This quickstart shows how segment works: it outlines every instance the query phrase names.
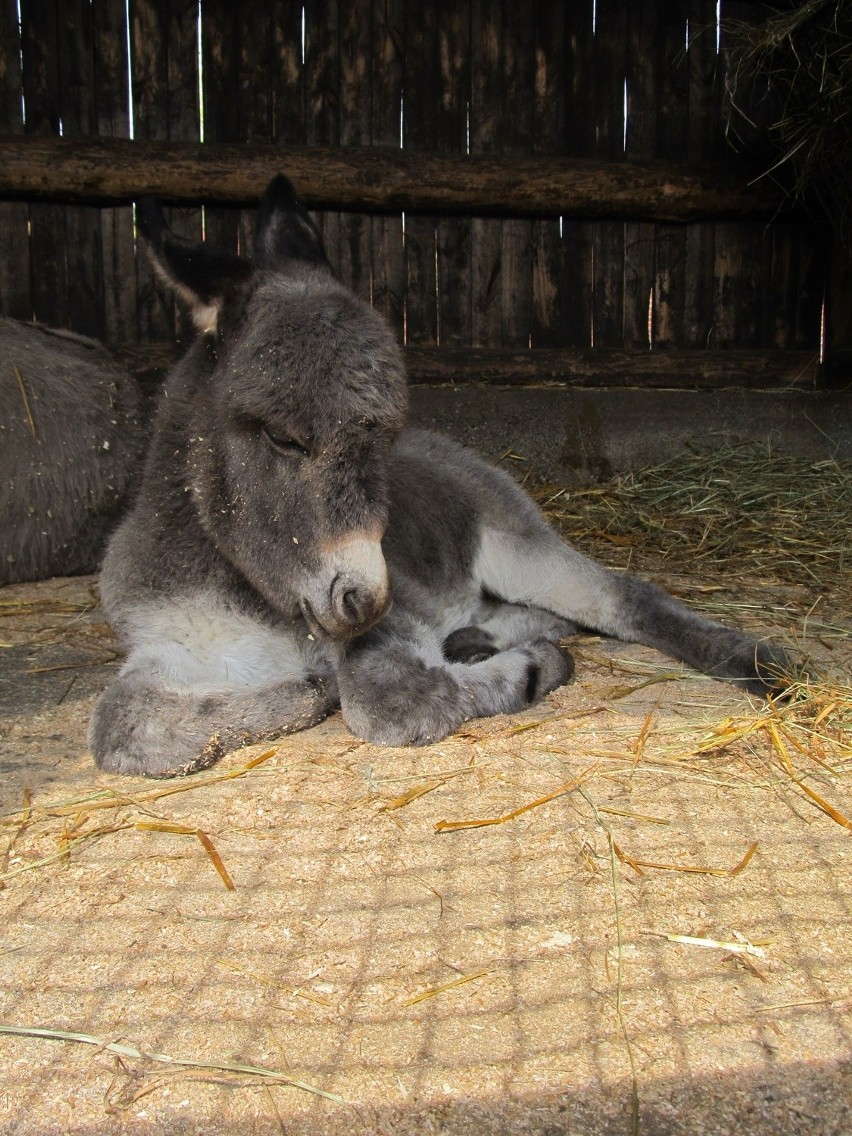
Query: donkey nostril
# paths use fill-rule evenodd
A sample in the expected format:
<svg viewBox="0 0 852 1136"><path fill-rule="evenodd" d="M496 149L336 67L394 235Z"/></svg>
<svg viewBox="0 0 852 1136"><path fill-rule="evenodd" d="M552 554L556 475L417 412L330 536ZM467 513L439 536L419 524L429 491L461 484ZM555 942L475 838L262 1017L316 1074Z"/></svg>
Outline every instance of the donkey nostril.
<svg viewBox="0 0 852 1136"><path fill-rule="evenodd" d="M390 596L383 590L376 590L359 585L350 578L338 575L332 586L330 599L333 614L338 623L355 631L363 631L377 620L388 608Z"/></svg>
<svg viewBox="0 0 852 1136"><path fill-rule="evenodd" d="M363 612L363 607L359 602L359 597L358 592L354 589L350 589L345 591L342 597L342 605L343 613L351 624L356 625L362 620Z"/></svg>
<svg viewBox="0 0 852 1136"><path fill-rule="evenodd" d="M355 586L351 581L339 576L334 581L331 594L332 606L337 618L342 622L354 628L364 621L369 605L369 596Z"/></svg>

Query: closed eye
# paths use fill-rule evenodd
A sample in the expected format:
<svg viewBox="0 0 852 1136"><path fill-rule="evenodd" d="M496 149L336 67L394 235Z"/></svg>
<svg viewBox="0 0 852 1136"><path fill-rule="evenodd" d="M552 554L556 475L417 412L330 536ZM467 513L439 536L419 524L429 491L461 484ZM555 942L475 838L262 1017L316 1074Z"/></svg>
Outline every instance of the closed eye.
<svg viewBox="0 0 852 1136"><path fill-rule="evenodd" d="M302 442L290 436L278 433L268 426L263 426L262 431L263 435L266 440L276 452L293 456L309 456L310 448Z"/></svg>

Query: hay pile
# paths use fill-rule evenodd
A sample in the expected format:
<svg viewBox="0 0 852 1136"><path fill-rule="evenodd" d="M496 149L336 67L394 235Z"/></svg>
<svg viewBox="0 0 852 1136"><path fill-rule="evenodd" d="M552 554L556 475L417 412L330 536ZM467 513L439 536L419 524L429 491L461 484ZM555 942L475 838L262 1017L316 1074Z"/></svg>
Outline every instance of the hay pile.
<svg viewBox="0 0 852 1136"><path fill-rule="evenodd" d="M815 206L832 224L848 248L852 243L852 183L849 176L852 158L852 4L849 0L810 0L806 3L776 5L780 10L757 25L734 21L724 24L730 54L726 86L727 135L738 150L751 146L756 139L768 141L775 157L766 172L789 198Z"/></svg>
<svg viewBox="0 0 852 1136"><path fill-rule="evenodd" d="M817 593L835 593L848 611L852 605L852 463L833 460L810 461L777 452L766 444L720 442L665 463L621 476L603 486L577 490L542 485L534 493L547 516L569 542L616 567L632 570L717 575L720 582L745 575L765 581L807 586Z"/></svg>

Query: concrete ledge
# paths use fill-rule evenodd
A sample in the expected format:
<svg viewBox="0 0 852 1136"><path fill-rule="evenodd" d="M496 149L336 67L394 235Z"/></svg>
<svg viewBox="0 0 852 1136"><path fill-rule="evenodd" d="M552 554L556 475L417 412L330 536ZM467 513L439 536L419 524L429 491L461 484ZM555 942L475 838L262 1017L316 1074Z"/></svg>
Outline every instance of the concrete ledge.
<svg viewBox="0 0 852 1136"><path fill-rule="evenodd" d="M588 482L671 459L691 445L705 445L713 439L729 441L756 440L801 458L852 460L852 392L819 392L735 389L691 391L639 388L528 387L521 389L466 384L462 386L411 386L412 422L445 432L494 461L509 450L522 456L540 477Z"/></svg>

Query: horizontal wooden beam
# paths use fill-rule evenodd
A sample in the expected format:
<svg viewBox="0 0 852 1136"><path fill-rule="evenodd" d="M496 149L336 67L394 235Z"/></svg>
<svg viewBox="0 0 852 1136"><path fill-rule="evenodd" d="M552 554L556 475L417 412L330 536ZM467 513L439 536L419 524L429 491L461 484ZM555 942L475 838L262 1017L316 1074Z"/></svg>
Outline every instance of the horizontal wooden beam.
<svg viewBox="0 0 852 1136"><path fill-rule="evenodd" d="M376 147L288 148L265 145L208 144L115 139L0 136L0 197L113 204L149 194L171 202L255 204L272 175L286 171L309 208L383 212L416 211L481 215L537 215L597 218L630 218L682 222L705 218L767 214L779 204L766 183L750 185L738 161L699 168L677 163L606 161L537 156L462 155Z"/></svg>
<svg viewBox="0 0 852 1136"><path fill-rule="evenodd" d="M819 367L816 352L775 350L708 350L704 349L652 350L562 349L537 348L524 350L411 346L404 351L410 379L413 383L459 385L481 382L491 385L533 386L551 384L596 387L667 387L683 389L738 387L765 388L788 387L810 388L818 384Z"/></svg>
<svg viewBox="0 0 852 1136"><path fill-rule="evenodd" d="M666 387L674 389L716 389L730 387L809 389L822 384L816 352L775 350L714 350L698 349L627 351L600 349L504 349L421 346L405 347L404 356L410 381L415 384L469 387L478 383L494 386L521 386L567 385L579 387ZM183 352L175 343L125 343L111 349L137 375L154 377L163 373Z"/></svg>

